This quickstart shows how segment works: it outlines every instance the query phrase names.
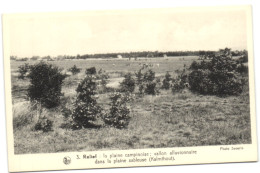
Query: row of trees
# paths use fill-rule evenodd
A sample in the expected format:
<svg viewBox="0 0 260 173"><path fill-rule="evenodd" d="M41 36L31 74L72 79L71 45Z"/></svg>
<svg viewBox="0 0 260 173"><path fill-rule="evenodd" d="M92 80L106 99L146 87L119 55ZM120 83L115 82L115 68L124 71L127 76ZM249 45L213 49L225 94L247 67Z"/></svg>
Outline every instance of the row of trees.
<svg viewBox="0 0 260 173"><path fill-rule="evenodd" d="M11 56L10 59L13 60L21 61L34 60L40 60L38 59L45 60L49 60L49 61L54 59L58 60L67 59L81 59L100 58L117 58L119 54L120 55L124 58L128 58L147 57L151 57L149 58L156 57L162 57L169 56L167 57L176 56L195 56L204 57L210 55L212 55L223 50L227 49L229 48L224 48L226 49L221 49L218 51L201 51L203 50L195 51L170 51L164 52L156 51L152 51L132 52L128 52L110 53L90 54L79 55L79 54L75 56L68 56L66 55L54 57L46 56L44 57L34 56L30 58L26 57L22 58L18 58L17 56ZM248 53L246 50L238 51L231 51L231 48L230 51L232 55L233 56L241 56Z"/></svg>

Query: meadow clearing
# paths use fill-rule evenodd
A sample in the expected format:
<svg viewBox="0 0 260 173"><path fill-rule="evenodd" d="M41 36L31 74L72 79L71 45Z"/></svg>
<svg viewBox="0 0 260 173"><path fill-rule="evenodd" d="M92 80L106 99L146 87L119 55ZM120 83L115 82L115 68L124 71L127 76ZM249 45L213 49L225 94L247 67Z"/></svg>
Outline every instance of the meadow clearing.
<svg viewBox="0 0 260 173"><path fill-rule="evenodd" d="M50 153L76 151L93 151L97 150L157 148L199 146L241 144L247 144L251 143L251 135L249 95L248 86L245 86L241 94L237 96L220 97L208 95L202 95L194 93L188 90L173 94L170 90L160 90L160 94L155 96L149 95L144 95L143 97L135 96L134 100L129 103L131 121L126 129L118 129L111 127L103 126L103 122L98 120L99 128L89 128L77 130L73 130L65 126L70 122L62 114L61 107L65 105L69 107L75 100L76 94L75 90L78 84L84 77L86 68L94 67L98 70L102 68L109 74L109 82L107 85L112 88L117 88L119 84L123 79L124 74L128 72L134 73L140 69L140 64L153 64L153 70L158 78L162 79L167 71L174 77L176 75L175 71L191 64L193 60L197 60L199 57L169 57L167 58L158 58L131 60L121 59L75 60L52 61L48 62L61 68L65 71L75 65L83 70L78 74L70 76L65 79L62 88L64 94L61 98L62 106L51 109L43 109L42 114L49 117L53 122L53 130L49 132L35 131L31 129L35 123L35 116L36 112L28 100L26 94L29 83L28 79L22 80L18 79L17 74L18 67L26 63L32 64L38 61L29 61L25 62L17 61L11 61L11 70L13 111L14 143L15 154L42 153ZM98 94L98 104L105 109L109 106L108 92Z"/></svg>

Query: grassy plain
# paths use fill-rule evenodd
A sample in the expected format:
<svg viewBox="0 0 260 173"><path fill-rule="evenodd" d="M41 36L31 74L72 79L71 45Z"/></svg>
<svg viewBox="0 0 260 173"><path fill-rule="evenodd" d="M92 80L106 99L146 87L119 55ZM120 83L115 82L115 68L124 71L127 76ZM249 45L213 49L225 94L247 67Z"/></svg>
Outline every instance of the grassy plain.
<svg viewBox="0 0 260 173"><path fill-rule="evenodd" d="M180 93L172 94L170 90L162 90L158 96L152 96L146 95L143 97L136 96L134 101L129 104L131 111L131 119L128 128L124 129L119 129L103 126L100 128L75 130L65 127L70 122L61 114L61 107L49 110L44 109L42 114L49 117L54 123L53 131L45 133L40 131L33 131L32 129L35 123L35 111L30 103L26 98L26 89L29 84L29 80L18 80L16 73L18 66L24 64L24 62L11 62L12 74L12 81L14 129L15 154L36 153L50 153L70 151L87 151L96 150L127 149L156 148L217 145L240 144L244 144L251 143L250 115L248 87L245 87L243 93L238 96L232 96L223 98L214 96L205 96L192 93L186 89ZM78 82L83 78L85 69L94 66L98 69L102 68L110 74L110 83L116 82L124 73L137 71L140 67L139 64L148 63L159 64L159 67L155 65L153 69L158 76L163 76L168 70L173 76L175 70L182 69L184 64L188 65L197 57L182 57L180 58L157 59L137 60L139 61L116 60L85 60L63 61L52 61L50 62L66 70L74 65L74 64L83 69L80 74L66 78L63 87L64 95L61 102L69 107L73 102L76 96L75 90ZM108 93L99 94L98 102L104 109L108 109ZM102 121L98 121L102 126Z"/></svg>

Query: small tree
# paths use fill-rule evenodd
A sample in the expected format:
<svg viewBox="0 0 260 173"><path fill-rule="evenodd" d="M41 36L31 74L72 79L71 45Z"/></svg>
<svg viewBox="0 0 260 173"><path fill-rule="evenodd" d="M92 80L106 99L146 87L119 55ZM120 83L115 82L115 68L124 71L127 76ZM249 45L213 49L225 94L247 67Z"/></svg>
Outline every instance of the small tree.
<svg viewBox="0 0 260 173"><path fill-rule="evenodd" d="M239 68L238 64L231 56L230 49L225 49L220 51L220 55L215 56L212 56L211 61L198 63L198 68L191 71L191 72L188 76L191 91L197 92L201 94L224 95L236 95L242 92L242 83L237 72L239 70L244 71Z"/></svg>
<svg viewBox="0 0 260 173"><path fill-rule="evenodd" d="M107 90L107 86L106 86L108 82L109 76L106 72L105 70L100 69L98 72L98 74L96 76L99 81L100 79L99 84L101 85L102 89L102 91L106 91Z"/></svg>
<svg viewBox="0 0 260 173"><path fill-rule="evenodd" d="M136 73L135 72L136 79L136 83L138 86L139 94L143 94L144 92L144 86L143 81L144 83L143 78L143 76L142 69L138 69L140 70Z"/></svg>
<svg viewBox="0 0 260 173"><path fill-rule="evenodd" d="M18 67L18 73L19 71L18 79L24 79L25 78L27 73L28 73L30 69L30 65L27 63L25 63L25 64Z"/></svg>
<svg viewBox="0 0 260 173"><path fill-rule="evenodd" d="M79 68L75 65L69 69L67 70L69 71L74 75L80 73L81 69Z"/></svg>
<svg viewBox="0 0 260 173"><path fill-rule="evenodd" d="M202 94L206 94L222 96L233 95L237 95L241 93L243 88L243 75L238 73L247 73L248 69L239 62L233 59L232 56L231 49L225 48L216 53L209 56L210 61L205 61L195 62L195 61L191 64L189 68L184 68L180 74L178 74L177 78L173 80L172 91L174 92L178 91L187 87L193 92Z"/></svg>
<svg viewBox="0 0 260 173"><path fill-rule="evenodd" d="M146 85L146 87L144 91L146 94L151 95L155 95L157 93L156 90L156 82L150 82L146 83L145 87Z"/></svg>
<svg viewBox="0 0 260 173"><path fill-rule="evenodd" d="M124 80L120 83L120 87L122 92L128 92L133 93L135 89L135 82L134 78L133 78L131 73L127 73L124 77Z"/></svg>
<svg viewBox="0 0 260 173"><path fill-rule="evenodd" d="M171 80L171 76L168 71L165 75L165 79L164 77L162 84L163 82L162 87L162 89L168 90L170 87L170 83L172 79Z"/></svg>
<svg viewBox="0 0 260 173"><path fill-rule="evenodd" d="M111 106L109 113L104 116L104 122L108 125L119 129L127 127L129 123L130 119L130 111L127 107L126 104L129 100L131 98L127 95L122 94L122 93L117 92L110 95L110 100L112 101Z"/></svg>
<svg viewBox="0 0 260 173"><path fill-rule="evenodd" d="M183 70L179 70L175 71L179 74L178 75L176 78L172 79L172 93L175 93L180 91L186 88L188 84L189 80L188 82L188 76L189 72L186 68L186 65Z"/></svg>
<svg viewBox="0 0 260 173"><path fill-rule="evenodd" d="M77 98L75 104L74 103L75 108L72 113L72 118L75 124L76 128L82 128L82 127L86 128L93 127L93 124L96 119L101 111L101 110L97 103L95 96L97 94L96 89L97 89L97 85L95 79L95 77L93 76L88 75L87 77L80 82L76 90L77 94Z"/></svg>
<svg viewBox="0 0 260 173"><path fill-rule="evenodd" d="M150 69L147 71L146 71L143 77L143 81L146 82L152 82L155 78L155 72Z"/></svg>
<svg viewBox="0 0 260 173"><path fill-rule="evenodd" d="M156 83L157 84L155 80L155 72L150 69L144 73L144 75L143 80L145 85L144 92L147 94L151 95L155 95L158 91L156 87Z"/></svg>
<svg viewBox="0 0 260 173"><path fill-rule="evenodd" d="M137 85L138 85L142 84L143 80L143 76L141 68L135 75L137 79L136 78L137 83L136 81Z"/></svg>
<svg viewBox="0 0 260 173"><path fill-rule="evenodd" d="M85 73L88 75L96 75L96 68L95 67L91 67L91 68L86 69Z"/></svg>
<svg viewBox="0 0 260 173"><path fill-rule="evenodd" d="M62 74L60 69L58 67L42 62L39 63L31 66L30 67L30 72L28 76L30 80L30 84L28 90L28 97L29 97L31 101L37 101L38 104L41 110L41 106L43 106L47 108L51 108L56 106L59 105L60 101L61 92L61 88L64 78L65 80L65 75Z"/></svg>
<svg viewBox="0 0 260 173"><path fill-rule="evenodd" d="M150 69L143 73L141 68L138 72L138 73L135 74L137 79L136 79L138 87L139 93L140 94L145 94L143 93L154 95L158 93L159 93L159 88L157 87L160 82L158 81L156 81L155 74L155 72L154 71Z"/></svg>

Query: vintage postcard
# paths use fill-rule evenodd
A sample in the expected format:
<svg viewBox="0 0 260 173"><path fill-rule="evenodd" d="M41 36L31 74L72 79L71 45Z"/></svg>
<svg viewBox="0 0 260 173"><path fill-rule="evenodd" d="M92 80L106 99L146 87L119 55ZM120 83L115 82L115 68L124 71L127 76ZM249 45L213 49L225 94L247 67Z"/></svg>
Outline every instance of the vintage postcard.
<svg viewBox="0 0 260 173"><path fill-rule="evenodd" d="M14 14L3 14L3 25L7 134L9 171L34 171L125 167L237 162L248 162L257 161L257 148L253 54L252 18L251 6L218 6L214 7L199 7L97 11L42 13Z"/></svg>

